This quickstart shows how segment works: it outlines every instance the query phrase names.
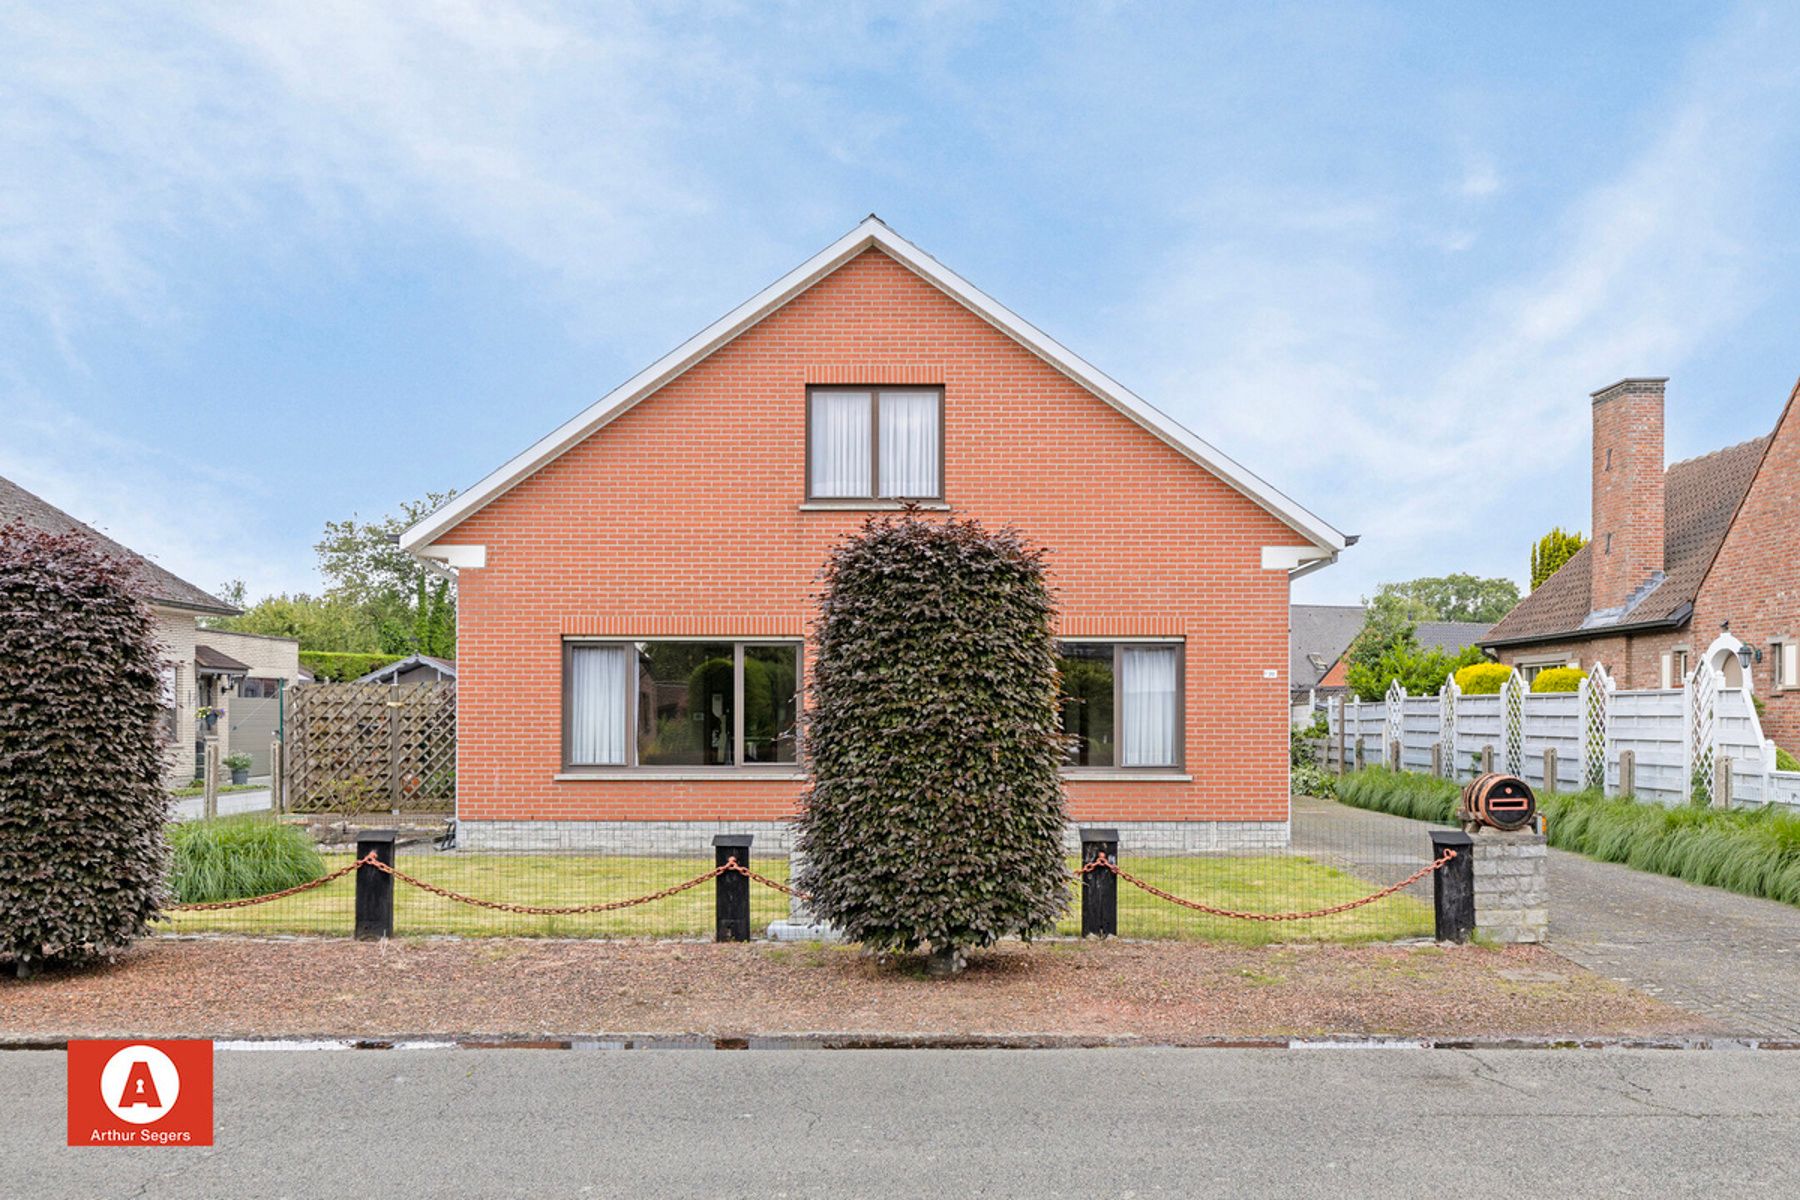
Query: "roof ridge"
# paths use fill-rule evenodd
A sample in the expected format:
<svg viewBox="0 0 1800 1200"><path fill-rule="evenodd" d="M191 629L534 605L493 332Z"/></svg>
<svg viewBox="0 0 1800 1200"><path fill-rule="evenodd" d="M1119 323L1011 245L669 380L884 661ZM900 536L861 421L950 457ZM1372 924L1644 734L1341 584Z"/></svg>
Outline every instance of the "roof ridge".
<svg viewBox="0 0 1800 1200"><path fill-rule="evenodd" d="M1753 437L1685 459L1669 463L1665 470L1669 471L1679 466L1687 466L1743 449L1755 443L1765 443L1773 436L1772 432Z"/></svg>

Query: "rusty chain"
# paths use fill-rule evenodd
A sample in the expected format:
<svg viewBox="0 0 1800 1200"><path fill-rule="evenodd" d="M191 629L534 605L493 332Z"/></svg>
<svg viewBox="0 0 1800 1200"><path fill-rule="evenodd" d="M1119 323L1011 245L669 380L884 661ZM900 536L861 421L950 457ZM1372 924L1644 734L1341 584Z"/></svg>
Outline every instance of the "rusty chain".
<svg viewBox="0 0 1800 1200"><path fill-rule="evenodd" d="M372 850L367 856L314 880L279 891L248 898L223 901L180 904L167 906L165 911L184 912L215 911L247 907L270 902L308 891L326 885L366 864L380 866Z"/></svg>
<svg viewBox="0 0 1800 1200"><path fill-rule="evenodd" d="M1423 867L1407 878L1365 897L1325 908L1298 912L1274 913L1247 912L1211 906L1173 895L1125 871L1102 854L1075 872L1079 877L1102 867L1112 871L1114 875L1153 896L1195 911L1220 917L1263 922L1280 922L1310 919L1334 915L1374 903L1406 888L1444 866L1458 855L1455 849L1447 849L1439 858Z"/></svg>
<svg viewBox="0 0 1800 1200"><path fill-rule="evenodd" d="M652 893L629 899L592 904L565 906L540 906L494 901L471 896L422 880L387 864L375 860L371 865L400 881L432 894L475 907L523 915L572 915L620 910L664 899L703 884L736 867L734 859L727 863L690 879Z"/></svg>
<svg viewBox="0 0 1800 1200"><path fill-rule="evenodd" d="M538 906L481 899L423 880L380 861L373 850L364 857L306 883L264 895L242 899L168 906L167 912L196 912L229 910L268 903L322 887L366 865L425 892L471 906L522 915L572 915L615 911L659 901L699 886L731 871L786 895L810 901L811 895L741 865L733 855L727 862L694 877L643 896L594 904L562 906ZM1077 878L1103 868L1150 895L1194 911L1225 918L1267 922L1293 921L1331 916L1371 904L1407 888L1457 858L1457 850L1447 849L1441 856L1404 879L1367 896L1333 906L1298 912L1272 913L1247 912L1208 905L1174 895L1126 871L1102 853L1075 871Z"/></svg>

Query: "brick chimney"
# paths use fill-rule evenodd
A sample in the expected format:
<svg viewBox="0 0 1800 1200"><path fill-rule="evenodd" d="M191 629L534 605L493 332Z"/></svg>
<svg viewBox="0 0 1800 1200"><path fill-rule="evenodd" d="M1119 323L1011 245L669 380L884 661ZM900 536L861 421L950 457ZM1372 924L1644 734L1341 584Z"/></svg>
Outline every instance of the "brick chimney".
<svg viewBox="0 0 1800 1200"><path fill-rule="evenodd" d="M1664 571L1665 525L1664 402L1666 378L1627 378L1592 394L1592 608L1597 611L1624 608L1645 585Z"/></svg>

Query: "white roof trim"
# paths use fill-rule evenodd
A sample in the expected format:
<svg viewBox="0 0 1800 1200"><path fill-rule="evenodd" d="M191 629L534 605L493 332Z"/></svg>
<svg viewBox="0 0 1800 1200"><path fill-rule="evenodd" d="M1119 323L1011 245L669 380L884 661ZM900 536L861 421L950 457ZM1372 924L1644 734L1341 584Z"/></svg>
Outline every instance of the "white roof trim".
<svg viewBox="0 0 1800 1200"><path fill-rule="evenodd" d="M990 297L871 215L842 237L518 455L401 535L401 547L416 551L596 431L864 250L876 246L1277 517L1317 546L1336 552L1347 546L1346 536Z"/></svg>

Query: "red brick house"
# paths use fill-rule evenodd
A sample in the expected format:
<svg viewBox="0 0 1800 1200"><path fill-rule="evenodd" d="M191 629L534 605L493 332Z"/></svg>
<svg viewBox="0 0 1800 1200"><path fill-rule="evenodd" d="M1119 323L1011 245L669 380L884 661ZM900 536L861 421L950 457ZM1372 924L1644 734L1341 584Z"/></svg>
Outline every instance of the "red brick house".
<svg viewBox="0 0 1800 1200"><path fill-rule="evenodd" d="M1138 849L1283 844L1287 835L1287 616L1290 578L1334 561L1348 539L872 218L512 460L402 537L406 549L459 570L459 841L466 845L694 846L725 825L781 847L805 786L797 728L816 575L829 546L872 513L900 508L901 499L1020 528L1050 549L1069 679L1087 691L1067 719L1081 743L1067 770L1073 817L1123 826Z"/></svg>
<svg viewBox="0 0 1800 1200"><path fill-rule="evenodd" d="M1676 688L1695 662L1708 661L1723 671L1728 686L1749 685L1765 707L1765 734L1786 748L1800 745L1800 493L1800 418L1792 392L1769 435L1664 468L1664 379L1627 379L1593 394L1592 541L1494 627L1482 644L1528 674L1549 665L1603 663L1623 688Z"/></svg>

